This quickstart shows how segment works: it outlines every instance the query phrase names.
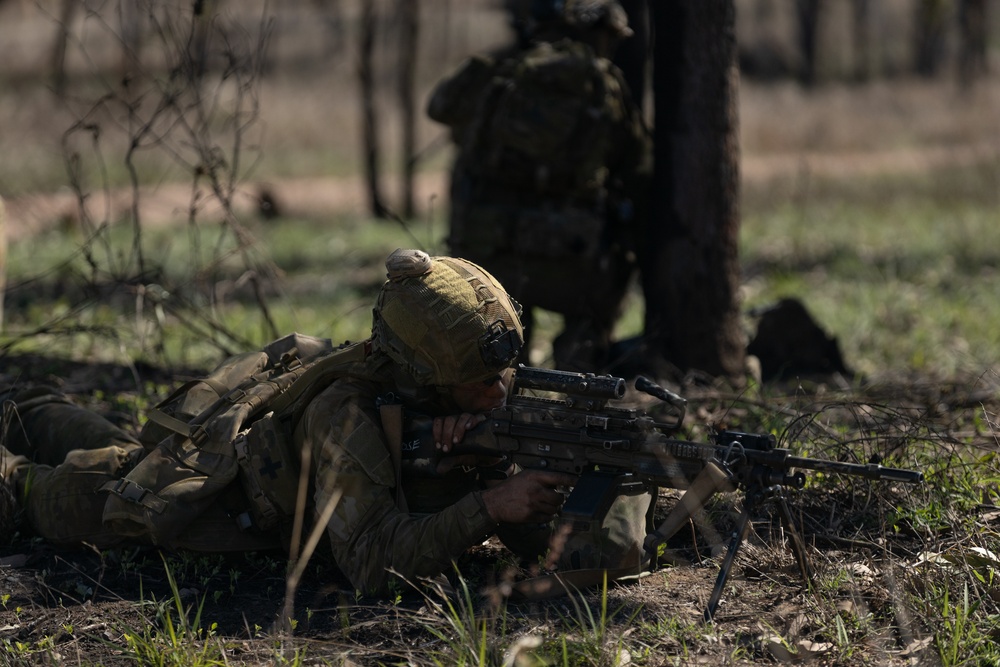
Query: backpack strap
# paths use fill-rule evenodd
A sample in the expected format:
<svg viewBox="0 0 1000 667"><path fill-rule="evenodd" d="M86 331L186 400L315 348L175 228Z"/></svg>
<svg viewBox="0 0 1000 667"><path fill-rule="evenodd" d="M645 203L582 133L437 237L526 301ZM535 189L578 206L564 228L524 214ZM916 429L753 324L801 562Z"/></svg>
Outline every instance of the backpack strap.
<svg viewBox="0 0 1000 667"><path fill-rule="evenodd" d="M180 434L196 443L200 443L203 440L205 431L200 424L192 424L167 414L161 410L154 408L147 411L147 419L175 433Z"/></svg>
<svg viewBox="0 0 1000 667"><path fill-rule="evenodd" d="M343 374L343 368L351 364L364 361L372 352L372 341L369 339L340 348L309 365L287 390L276 396L269 406L275 414L279 414L304 396L309 396L325 389L328 383L322 380L332 380Z"/></svg>
<svg viewBox="0 0 1000 667"><path fill-rule="evenodd" d="M408 513L408 506L402 490L401 465L402 455L403 417L402 403L383 403L379 408L382 425L389 447L396 483L396 499L398 508L404 513Z"/></svg>

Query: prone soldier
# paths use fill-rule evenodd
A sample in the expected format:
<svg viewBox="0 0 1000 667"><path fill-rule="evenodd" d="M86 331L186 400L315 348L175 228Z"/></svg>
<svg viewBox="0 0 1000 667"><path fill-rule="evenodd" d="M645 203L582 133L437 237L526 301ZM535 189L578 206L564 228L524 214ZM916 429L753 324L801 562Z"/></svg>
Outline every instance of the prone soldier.
<svg viewBox="0 0 1000 667"><path fill-rule="evenodd" d="M505 460L462 453L462 437L506 401L512 366L524 345L519 307L490 273L466 259L430 256L417 250L396 250L386 261L388 275L375 304L371 338L342 350L325 350L302 366L300 345L277 354L286 373L336 359L328 374L295 376L314 385L299 393L301 404L285 411L295 418L285 425L287 438L272 439L289 451L268 450L268 466L244 465L238 438L212 436L218 422L181 419L184 404L200 392L222 394L211 405L238 406L259 387L244 384L224 394L210 378L181 390L170 410L151 410L149 421L137 438L46 387L10 388L4 398L0 478L22 507L30 531L57 544L89 543L103 549L128 542L207 551L288 548L294 515L262 512L259 495L271 499L270 508L293 507L298 476L281 479L297 460L307 461L308 515L327 533L335 562L357 590L370 594L386 594L395 576L411 582L449 572L461 553L495 534L519 556L533 560L545 554L561 569L611 569L617 574L638 574L644 566L642 542L649 529L654 493L619 498L590 528L554 542L555 518L564 502L561 488L574 485L574 475L544 471L519 471ZM399 462L400 426L391 416L404 408L432 416L434 440L445 455L434 469L410 469ZM254 405L272 423L282 422L277 406ZM279 489L290 489L294 499L282 498ZM225 368L243 368L241 359Z"/></svg>

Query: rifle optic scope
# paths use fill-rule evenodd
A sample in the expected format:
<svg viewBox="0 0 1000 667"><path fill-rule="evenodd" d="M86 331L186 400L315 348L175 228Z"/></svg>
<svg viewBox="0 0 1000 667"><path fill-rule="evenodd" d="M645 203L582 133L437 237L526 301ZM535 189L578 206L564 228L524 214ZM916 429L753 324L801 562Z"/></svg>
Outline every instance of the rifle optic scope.
<svg viewBox="0 0 1000 667"><path fill-rule="evenodd" d="M516 370L515 385L520 388L556 392L570 395L591 397L603 399L619 399L624 396L626 388L625 379L609 375L596 375L592 373L579 373L520 366Z"/></svg>

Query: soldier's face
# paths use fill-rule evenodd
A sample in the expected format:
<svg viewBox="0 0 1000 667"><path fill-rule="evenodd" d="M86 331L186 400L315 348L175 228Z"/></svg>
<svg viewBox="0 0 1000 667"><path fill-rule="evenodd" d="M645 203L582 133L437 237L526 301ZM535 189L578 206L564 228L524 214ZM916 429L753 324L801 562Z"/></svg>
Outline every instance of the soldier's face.
<svg viewBox="0 0 1000 667"><path fill-rule="evenodd" d="M513 370L508 369L493 377L483 381L452 386L451 391L452 398L458 407L464 412L475 414L485 413L495 408L503 406L506 400L508 381Z"/></svg>

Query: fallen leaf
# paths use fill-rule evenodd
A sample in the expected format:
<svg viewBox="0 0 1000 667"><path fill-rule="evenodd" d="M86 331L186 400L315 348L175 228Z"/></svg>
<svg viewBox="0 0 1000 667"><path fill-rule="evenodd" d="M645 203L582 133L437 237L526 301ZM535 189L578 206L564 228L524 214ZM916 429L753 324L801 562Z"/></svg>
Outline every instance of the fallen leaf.
<svg viewBox="0 0 1000 667"><path fill-rule="evenodd" d="M934 637L927 637L922 639L911 641L907 647L899 653L900 656L905 657L916 654L924 650L932 641Z"/></svg>

